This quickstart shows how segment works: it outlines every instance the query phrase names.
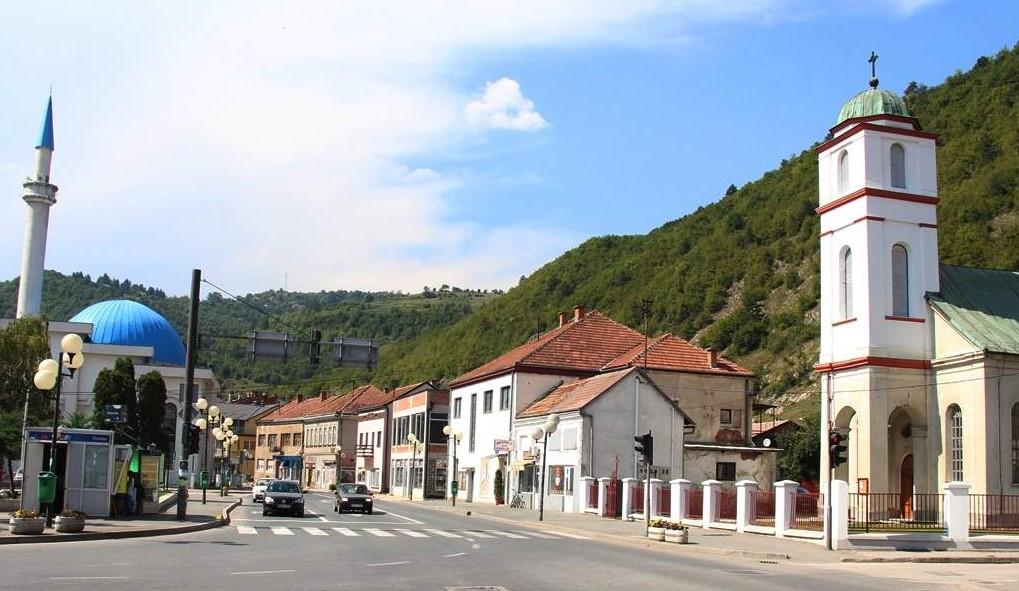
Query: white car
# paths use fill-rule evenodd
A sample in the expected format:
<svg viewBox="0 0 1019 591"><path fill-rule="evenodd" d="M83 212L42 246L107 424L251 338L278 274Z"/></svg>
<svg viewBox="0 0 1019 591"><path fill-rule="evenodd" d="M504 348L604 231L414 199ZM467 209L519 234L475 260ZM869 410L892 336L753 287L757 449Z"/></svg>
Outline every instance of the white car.
<svg viewBox="0 0 1019 591"><path fill-rule="evenodd" d="M268 484L274 480L264 478L262 479L257 479L252 488L252 503L259 503L264 501L265 493Z"/></svg>

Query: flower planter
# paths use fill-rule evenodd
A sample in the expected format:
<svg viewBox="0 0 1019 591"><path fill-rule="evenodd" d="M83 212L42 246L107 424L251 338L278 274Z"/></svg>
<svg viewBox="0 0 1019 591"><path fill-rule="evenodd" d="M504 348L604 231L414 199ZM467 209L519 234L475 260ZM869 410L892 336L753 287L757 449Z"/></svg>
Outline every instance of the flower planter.
<svg viewBox="0 0 1019 591"><path fill-rule="evenodd" d="M664 528L654 527L649 527L647 531L647 535L649 539L660 541L664 541L665 535L666 530Z"/></svg>
<svg viewBox="0 0 1019 591"><path fill-rule="evenodd" d="M75 533L83 531L85 524L85 518L81 516L77 517L72 517L56 516L54 524L54 528L57 532L64 533Z"/></svg>
<svg viewBox="0 0 1019 591"><path fill-rule="evenodd" d="M12 534L36 535L43 533L45 526L47 520L43 517L31 517L21 518L11 517L9 521L9 528Z"/></svg>
<svg viewBox="0 0 1019 591"><path fill-rule="evenodd" d="M689 542L689 531L685 529L681 530L665 530L665 534L664 538L666 542L685 544Z"/></svg>

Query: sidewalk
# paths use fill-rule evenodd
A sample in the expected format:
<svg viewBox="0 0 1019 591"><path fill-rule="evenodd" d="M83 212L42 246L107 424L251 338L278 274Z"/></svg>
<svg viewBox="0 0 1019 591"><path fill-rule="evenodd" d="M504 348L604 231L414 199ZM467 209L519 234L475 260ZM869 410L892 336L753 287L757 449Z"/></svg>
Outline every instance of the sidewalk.
<svg viewBox="0 0 1019 591"><path fill-rule="evenodd" d="M154 536L193 532L221 526L229 523L229 512L240 503L241 494L236 491L225 497L219 496L219 491L207 491L207 503L203 505L201 501L201 490L190 490L187 511L187 521L177 521L175 505L171 505L166 512L127 518L87 518L84 532L74 534L58 533L51 529L46 529L42 535L15 535L10 533L8 527L9 513L0 514L0 544L56 542Z"/></svg>
<svg viewBox="0 0 1019 591"><path fill-rule="evenodd" d="M814 564L835 564L843 562L910 562L929 563L952 562L983 563L1019 563L1019 552L986 552L964 551L910 552L887 550L868 550L828 551L821 542L729 531L691 527L689 531L689 543L684 545L656 542L645 538L643 521L634 522L598 517L593 515L548 511L544 512L544 521L538 522L538 511L527 509L513 509L505 505L460 502L453 508L448 500L420 500L408 501L405 497L378 495L379 500L409 503L425 508L464 515L468 513L521 526L558 531L608 542L629 544L670 553L694 553L745 558L762 561L791 561Z"/></svg>

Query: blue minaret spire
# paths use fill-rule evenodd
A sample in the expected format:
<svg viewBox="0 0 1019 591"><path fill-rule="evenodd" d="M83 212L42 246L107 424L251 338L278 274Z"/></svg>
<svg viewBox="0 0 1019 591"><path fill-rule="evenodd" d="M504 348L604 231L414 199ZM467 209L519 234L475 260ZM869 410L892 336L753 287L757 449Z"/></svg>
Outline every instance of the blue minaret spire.
<svg viewBox="0 0 1019 591"><path fill-rule="evenodd" d="M50 95L48 101L38 144L35 148L47 148L54 151L54 141L52 103L52 95Z"/></svg>

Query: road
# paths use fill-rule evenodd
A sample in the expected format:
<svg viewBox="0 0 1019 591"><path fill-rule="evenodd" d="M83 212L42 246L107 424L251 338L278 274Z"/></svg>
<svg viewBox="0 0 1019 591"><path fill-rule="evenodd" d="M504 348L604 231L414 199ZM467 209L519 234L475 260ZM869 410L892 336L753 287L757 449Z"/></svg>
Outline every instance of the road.
<svg viewBox="0 0 1019 591"><path fill-rule="evenodd" d="M493 586L511 591L550 589L714 589L759 591L800 589L849 590L899 589L908 584L911 590L944 589L948 580L918 580L906 571L901 577L884 565L854 565L841 570L826 567L688 555L675 556L633 546L613 544L450 513L434 511L407 503L380 502L374 515L334 514L329 496L314 494L308 496L308 514L302 519L284 516L263 517L260 508L247 502L232 513L232 526L192 534L140 539L5 546L0 553L0 589L50 589L119 591L201 589L258 591L363 589L436 590ZM986 577L993 578L986 566L980 566Z"/></svg>

